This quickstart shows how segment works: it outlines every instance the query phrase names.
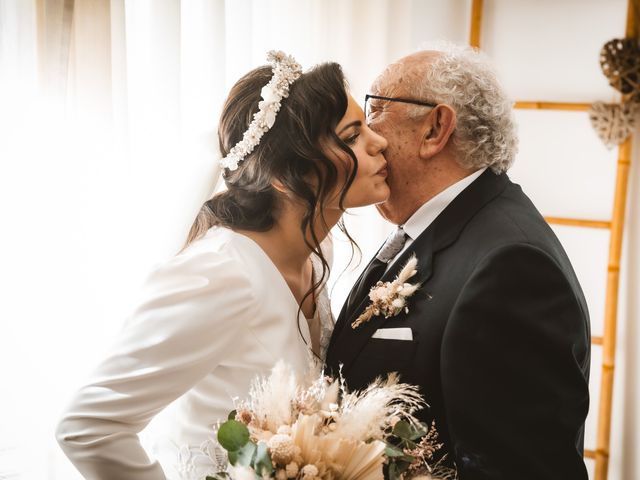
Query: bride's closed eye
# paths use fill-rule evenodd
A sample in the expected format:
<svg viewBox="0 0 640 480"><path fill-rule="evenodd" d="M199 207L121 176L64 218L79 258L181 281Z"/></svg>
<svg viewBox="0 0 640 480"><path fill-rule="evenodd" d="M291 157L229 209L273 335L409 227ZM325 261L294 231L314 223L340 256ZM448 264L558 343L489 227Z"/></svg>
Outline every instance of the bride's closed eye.
<svg viewBox="0 0 640 480"><path fill-rule="evenodd" d="M342 139L343 142L348 145L352 145L355 144L356 141L360 134L361 133L357 132L352 135Z"/></svg>

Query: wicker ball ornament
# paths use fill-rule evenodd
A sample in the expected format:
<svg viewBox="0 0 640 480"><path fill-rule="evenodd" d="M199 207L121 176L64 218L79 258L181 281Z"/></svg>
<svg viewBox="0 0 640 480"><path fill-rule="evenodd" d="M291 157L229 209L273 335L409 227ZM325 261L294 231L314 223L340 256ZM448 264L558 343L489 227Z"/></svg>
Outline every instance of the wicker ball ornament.
<svg viewBox="0 0 640 480"><path fill-rule="evenodd" d="M596 102L591 107L589 114L592 126L605 145L611 148L623 142L633 131L635 127L635 121L640 109L640 104L628 102L621 104L608 104L601 102Z"/></svg>
<svg viewBox="0 0 640 480"><path fill-rule="evenodd" d="M628 100L637 102L640 101L640 48L636 39L630 38L609 40L603 47L600 53L600 63L603 73L607 77L609 84L625 96L629 96Z"/></svg>

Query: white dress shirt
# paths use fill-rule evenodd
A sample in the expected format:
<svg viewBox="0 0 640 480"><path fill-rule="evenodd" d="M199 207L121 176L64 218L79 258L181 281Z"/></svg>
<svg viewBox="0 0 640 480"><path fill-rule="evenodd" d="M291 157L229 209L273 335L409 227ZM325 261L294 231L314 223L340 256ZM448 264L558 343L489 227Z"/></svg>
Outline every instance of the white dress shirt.
<svg viewBox="0 0 640 480"><path fill-rule="evenodd" d="M402 250L389 262L388 270L417 237L428 228L431 224L457 196L476 180L485 171L487 166L471 174L448 187L422 205L402 226L403 229L407 235L407 239Z"/></svg>
<svg viewBox="0 0 640 480"><path fill-rule="evenodd" d="M309 327L303 315L298 313L298 304L281 274L263 250L251 238L221 227L213 227L200 239L153 270L145 284L138 306L126 323L110 353L71 402L58 426L57 435L63 450L87 480L163 480L169 478L197 478L201 474L184 475L185 459L179 460L170 452L166 456L158 451L157 456L165 470L142 447L138 435L156 414L172 403L162 438L156 438L162 445L173 445L175 454L186 455L212 437L212 424L225 419L234 406L234 398L247 399L251 381L259 374L267 374L278 359L283 359L300 374L304 374L309 366Z"/></svg>

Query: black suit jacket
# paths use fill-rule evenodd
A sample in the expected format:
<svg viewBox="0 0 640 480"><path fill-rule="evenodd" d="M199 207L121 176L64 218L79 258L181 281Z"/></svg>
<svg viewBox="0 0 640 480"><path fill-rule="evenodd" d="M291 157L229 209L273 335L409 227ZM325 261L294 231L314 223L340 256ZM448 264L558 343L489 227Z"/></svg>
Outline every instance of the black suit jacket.
<svg viewBox="0 0 640 480"><path fill-rule="evenodd" d="M444 446L456 463L460 480L483 479L588 479L582 455L584 427L589 401L590 329L586 301L566 253L549 226L519 186L511 182L506 174L497 175L487 170L458 196L411 245L381 279L392 280L413 252L419 258L416 279L423 285L409 300L409 312L388 319L378 316L354 330L350 324L370 302L366 294L347 300L337 321L327 356L327 366L336 373L340 363L349 389L360 389L382 374L396 370L405 382L417 384L431 407L422 412L422 421L435 420ZM370 338L378 328L411 327L413 341Z"/></svg>

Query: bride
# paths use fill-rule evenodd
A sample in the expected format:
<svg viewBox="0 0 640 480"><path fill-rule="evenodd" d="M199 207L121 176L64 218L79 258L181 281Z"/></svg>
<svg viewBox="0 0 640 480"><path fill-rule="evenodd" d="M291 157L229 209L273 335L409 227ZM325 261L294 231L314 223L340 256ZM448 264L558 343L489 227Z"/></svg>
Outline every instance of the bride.
<svg viewBox="0 0 640 480"><path fill-rule="evenodd" d="M234 409L233 398L246 398L250 382L258 374L266 374L278 359L283 359L303 374L309 363L309 352L323 360L333 325L325 284L328 276L330 252L322 249L331 228L338 223L345 209L385 201L389 194L383 152L388 142L367 127L362 110L348 92L341 67L334 63L321 64L303 74L294 59L279 52L269 52L270 66L257 67L239 80L231 90L222 111L218 133L227 190L204 203L190 231L184 249L152 271L145 284L139 304L126 323L110 353L76 395L58 425L57 438L65 453L87 479L161 480L167 477L161 465L146 454L137 436L154 417L173 401L171 426L165 435L174 446L187 446L187 455L211 437L213 425Z"/></svg>

